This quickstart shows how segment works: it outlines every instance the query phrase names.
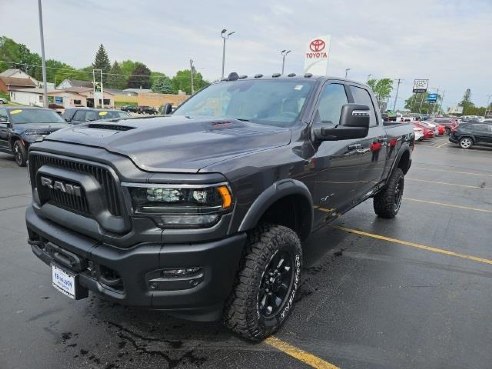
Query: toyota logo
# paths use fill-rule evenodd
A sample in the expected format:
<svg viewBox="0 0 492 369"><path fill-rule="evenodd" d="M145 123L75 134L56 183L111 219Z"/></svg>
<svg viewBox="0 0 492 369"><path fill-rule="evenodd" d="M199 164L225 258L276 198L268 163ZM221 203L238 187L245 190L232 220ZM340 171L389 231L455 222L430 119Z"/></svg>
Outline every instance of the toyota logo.
<svg viewBox="0 0 492 369"><path fill-rule="evenodd" d="M310 47L311 51L316 52L318 52L323 51L326 45L324 41L320 39L315 39L310 43Z"/></svg>

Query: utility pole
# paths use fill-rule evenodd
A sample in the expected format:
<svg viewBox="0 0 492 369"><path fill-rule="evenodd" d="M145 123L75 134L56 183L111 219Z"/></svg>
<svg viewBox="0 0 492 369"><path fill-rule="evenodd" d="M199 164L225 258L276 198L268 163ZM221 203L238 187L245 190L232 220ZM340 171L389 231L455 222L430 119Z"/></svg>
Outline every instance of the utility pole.
<svg viewBox="0 0 492 369"><path fill-rule="evenodd" d="M41 42L42 64L43 89L43 105L46 109L48 106L47 87L46 66L45 53L44 40L43 25L42 8L42 4L41 0L38 0L39 23L40 34Z"/></svg>
<svg viewBox="0 0 492 369"><path fill-rule="evenodd" d="M195 94L194 93L194 68L193 61L194 60L190 59L190 66L191 84L191 95Z"/></svg>
<svg viewBox="0 0 492 369"><path fill-rule="evenodd" d="M485 110L484 116L487 117L488 107L489 109L490 103L490 102L492 95L487 95L488 98Z"/></svg>
<svg viewBox="0 0 492 369"><path fill-rule="evenodd" d="M442 96L440 100L438 111L438 114L440 114L442 110L442 105L445 95L445 90L443 90L443 92Z"/></svg>
<svg viewBox="0 0 492 369"><path fill-rule="evenodd" d="M227 33L227 29L223 29L221 32L221 36L223 39L223 46L222 65L222 70L221 79L225 78L224 77L225 69L225 55L226 41L231 35L235 33L235 31L234 31Z"/></svg>
<svg viewBox="0 0 492 369"><path fill-rule="evenodd" d="M402 80L403 79L398 78L397 81L398 81L396 93L394 102L393 111L396 111L396 107L398 96L400 84Z"/></svg>
<svg viewBox="0 0 492 369"><path fill-rule="evenodd" d="M350 68L346 68L345 71L345 80L347 78L348 74L348 72L352 69Z"/></svg>
<svg viewBox="0 0 492 369"><path fill-rule="evenodd" d="M285 61L286 56L292 51L290 50L283 50L281 51L282 59L282 73L280 74L284 75Z"/></svg>

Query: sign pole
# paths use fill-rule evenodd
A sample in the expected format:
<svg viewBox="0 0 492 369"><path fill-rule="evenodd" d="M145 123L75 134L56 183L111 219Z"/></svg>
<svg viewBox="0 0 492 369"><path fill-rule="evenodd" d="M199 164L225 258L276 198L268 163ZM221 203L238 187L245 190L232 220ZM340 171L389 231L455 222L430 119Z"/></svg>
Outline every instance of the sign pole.
<svg viewBox="0 0 492 369"><path fill-rule="evenodd" d="M43 104L46 109L48 107L47 86L46 66L45 53L44 40L43 25L42 8L42 4L41 0L38 0L39 23L40 34L41 42L42 64L43 89Z"/></svg>

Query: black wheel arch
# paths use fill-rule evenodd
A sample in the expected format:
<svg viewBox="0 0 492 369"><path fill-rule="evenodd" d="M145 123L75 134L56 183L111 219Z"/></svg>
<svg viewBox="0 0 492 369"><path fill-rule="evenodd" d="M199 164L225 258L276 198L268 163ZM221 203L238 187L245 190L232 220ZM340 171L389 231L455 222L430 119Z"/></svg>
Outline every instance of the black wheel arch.
<svg viewBox="0 0 492 369"><path fill-rule="evenodd" d="M301 240L306 238L311 231L313 220L313 203L310 191L304 183L294 179L285 179L274 183L260 194L249 208L238 229L239 233L252 230L259 224L265 222L277 224L286 226L294 230L299 236Z"/></svg>

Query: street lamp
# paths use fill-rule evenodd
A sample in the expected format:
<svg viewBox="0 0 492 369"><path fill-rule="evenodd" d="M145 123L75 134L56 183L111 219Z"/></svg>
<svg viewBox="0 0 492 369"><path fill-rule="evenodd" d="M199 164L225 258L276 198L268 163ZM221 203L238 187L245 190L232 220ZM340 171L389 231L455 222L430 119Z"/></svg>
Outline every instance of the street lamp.
<svg viewBox="0 0 492 369"><path fill-rule="evenodd" d="M283 50L281 51L282 59L282 75L284 74L285 60L286 56L292 51L290 50Z"/></svg>
<svg viewBox="0 0 492 369"><path fill-rule="evenodd" d="M348 75L348 71L349 71L352 69L350 68L346 68L345 71L345 77L346 79Z"/></svg>
<svg viewBox="0 0 492 369"><path fill-rule="evenodd" d="M235 31L228 32L227 29L223 29L221 32L221 36L223 39L223 47L222 66L222 74L221 76L222 80L224 78L225 66L225 55L226 39L228 39L231 35L235 33Z"/></svg>
<svg viewBox="0 0 492 369"><path fill-rule="evenodd" d="M42 63L43 90L43 105L46 109L48 107L47 90L46 64L45 51L44 42L43 23L42 8L42 4L41 0L38 0L38 4L39 26L41 43Z"/></svg>

